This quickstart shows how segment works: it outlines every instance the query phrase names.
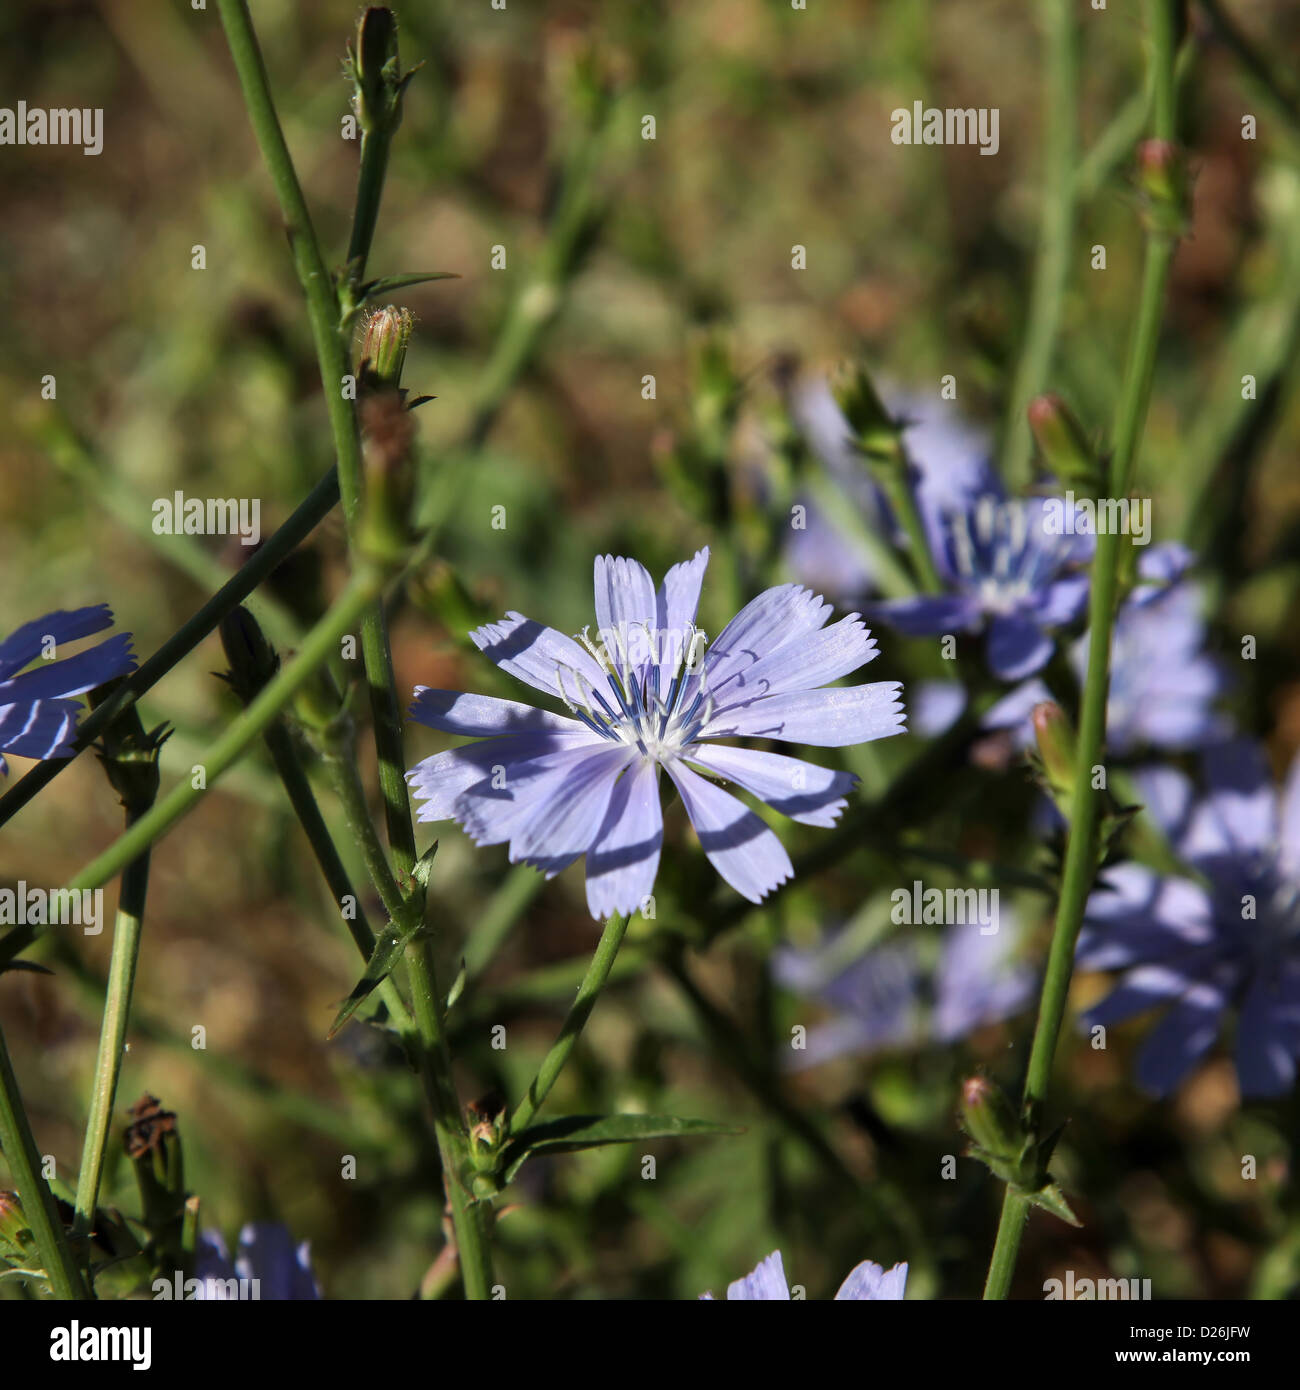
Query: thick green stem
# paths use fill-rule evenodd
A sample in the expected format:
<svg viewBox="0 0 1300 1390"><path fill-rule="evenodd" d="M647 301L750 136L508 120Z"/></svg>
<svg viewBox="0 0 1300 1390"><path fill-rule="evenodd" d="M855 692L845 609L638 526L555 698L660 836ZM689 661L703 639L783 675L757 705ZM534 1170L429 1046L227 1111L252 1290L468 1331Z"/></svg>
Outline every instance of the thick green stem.
<svg viewBox="0 0 1300 1390"><path fill-rule="evenodd" d="M32 1232L53 1292L60 1300L80 1300L88 1297L80 1271L74 1259L51 1191L39 1173L41 1161L20 1095L3 1034L0 1028L0 1143L22 1205L24 1216Z"/></svg>
<svg viewBox="0 0 1300 1390"><path fill-rule="evenodd" d="M529 1125L554 1085L567 1062L608 978L628 926L629 916L616 913L608 919L578 991L555 1042L548 1052L526 1094L515 1109L510 1122L510 1131L517 1133Z"/></svg>
<svg viewBox="0 0 1300 1390"><path fill-rule="evenodd" d="M1109 530L1098 538L1092 569L1088 666L1083 690L1069 822L1070 829L1059 902L1024 1091L1024 1111L1036 1114L1046 1098L1072 973L1076 943L1097 865L1097 829L1101 793L1094 789L1093 771L1102 756L1109 685L1109 659L1117 593L1121 535ZM1129 486L1149 403L1164 294L1177 242L1169 232L1154 224L1148 234L1139 304L1113 429L1108 483L1114 496L1123 496ZM1155 135L1163 141L1174 140L1174 0L1151 0L1149 7L1153 56ZM1028 1206L1022 1195L1007 1189L984 1295L986 1299L1005 1299L1011 1283Z"/></svg>
<svg viewBox="0 0 1300 1390"><path fill-rule="evenodd" d="M1038 245L1025 336L1008 403L1002 473L1009 486L1020 486L1028 480L1032 441L1025 410L1032 399L1045 389L1059 327L1069 274L1073 236L1076 150L1078 43L1074 0L1046 0L1042 7L1047 43L1043 68L1045 105L1044 186Z"/></svg>

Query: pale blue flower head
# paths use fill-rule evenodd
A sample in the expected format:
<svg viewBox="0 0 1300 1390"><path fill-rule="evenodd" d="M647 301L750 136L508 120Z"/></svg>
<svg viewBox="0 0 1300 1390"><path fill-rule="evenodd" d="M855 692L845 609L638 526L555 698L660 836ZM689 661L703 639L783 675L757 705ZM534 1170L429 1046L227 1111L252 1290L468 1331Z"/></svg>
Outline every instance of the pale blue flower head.
<svg viewBox="0 0 1300 1390"><path fill-rule="evenodd" d="M73 754L75 733L82 706L75 698L115 677L126 675L136 667L129 634L118 634L70 657L59 657L58 647L111 627L114 617L106 604L79 609L57 611L21 626L0 643L0 752L36 759L66 758ZM0 755L0 772L7 772L7 763Z"/></svg>
<svg viewBox="0 0 1300 1390"><path fill-rule="evenodd" d="M1117 614L1112 639L1105 742L1112 752L1123 757L1143 747L1167 749L1201 749L1228 736L1232 726L1214 707L1229 686L1224 664L1205 650L1205 623L1201 613L1202 599L1196 586L1182 578L1188 557L1181 546L1155 546L1139 561L1139 584ZM1043 681L1033 679L1011 692L986 713L981 725L988 729L1011 729L1020 748L1033 743L1032 707L1052 696ZM1081 683L1087 674L1088 633L1072 646L1069 659Z"/></svg>
<svg viewBox="0 0 1300 1390"><path fill-rule="evenodd" d="M899 1263L887 1271L871 1261L863 1261L850 1272L835 1295L835 1301L900 1301L904 1299L908 1268L907 1263ZM776 1251L765 1259L748 1275L731 1283L727 1291L727 1301L792 1301L780 1252ZM704 1294L703 1299L712 1301L712 1294Z"/></svg>
<svg viewBox="0 0 1300 1390"><path fill-rule="evenodd" d="M856 778L786 755L732 746L718 740L751 737L822 747L845 746L901 733L904 719L897 682L829 687L875 658L877 645L855 613L828 625L832 607L811 591L791 583L768 589L748 604L710 644L695 622L708 551L704 551L671 568L659 588L636 560L602 556L595 560L596 630L570 637L513 613L470 634L478 648L501 668L567 708L567 715L505 700L419 687L411 717L438 730L481 740L426 759L408 774L425 821L455 819L480 845L508 842L511 861L529 863L550 877L585 855L588 907L595 918L634 911L651 894L662 846L659 770L672 779L708 858L722 877L746 899L758 902L794 873L783 844L756 814L712 779L730 782L792 819L823 828L836 822Z"/></svg>
<svg viewBox="0 0 1300 1390"><path fill-rule="evenodd" d="M902 428L902 439L910 465L910 478L920 512L936 526L942 514L965 509L975 497L996 487L986 434L963 419L955 404L932 394L885 387L882 391L883 403ZM824 378L818 378L797 388L791 402L792 415L812 450L858 513L862 523L883 537L902 543L902 533L883 493L872 478L852 438L850 426ZM785 557L793 575L841 602L856 602L875 588L871 559L816 504L806 504L806 526L792 532Z"/></svg>
<svg viewBox="0 0 1300 1390"><path fill-rule="evenodd" d="M1109 1025L1159 1008L1163 1014L1138 1055L1137 1078L1142 1087L1162 1096L1171 1092L1212 1048L1229 1014L1236 1018L1236 1070L1245 1096L1276 1096L1293 1087L1300 1050L1300 757L1295 761L1279 798L1259 747L1238 740L1214 746L1205 753L1206 795L1196 800L1190 780L1172 768L1153 769L1138 775L1144 802L1179 856L1201 879L1161 875L1142 864L1126 863L1106 872L1102 886L1090 897L1076 957L1080 969L1121 971L1115 989L1080 1020L1083 1028Z"/></svg>
<svg viewBox="0 0 1300 1390"><path fill-rule="evenodd" d="M845 963L839 935L814 948L780 947L772 957L773 976L782 987L826 1004L831 1018L808 1029L803 1049L789 1051L787 1066L798 1071L844 1056L920 1046L932 1042L949 1045L985 1025L1001 1021L1027 1007L1035 992L1036 972L1019 958L1022 932L1013 913L1003 907L996 932L987 932L979 922L957 922L945 928L936 969L927 972L916 940L911 936L895 936Z"/></svg>
<svg viewBox="0 0 1300 1390"><path fill-rule="evenodd" d="M309 1242L295 1244L287 1228L279 1222L246 1223L240 1231L233 1263L221 1234L214 1230L201 1231L197 1244L195 1272L200 1286L196 1297L201 1300L222 1300L231 1295L241 1296L229 1281L244 1281L244 1289L252 1296L252 1280L258 1280L256 1297L262 1300L293 1301L313 1301L322 1298L311 1266Z"/></svg>
<svg viewBox="0 0 1300 1390"><path fill-rule="evenodd" d="M873 606L873 611L897 630L910 635L939 635L959 632L984 633L987 665L998 680L1021 680L1041 669L1052 655L1055 630L1072 624L1083 615L1088 595L1088 575L1080 568L1092 553L1092 537L1053 530L1054 510L1041 498L1004 499L998 490L989 490L962 509L924 516L936 569L944 583L945 593L884 601Z"/></svg>

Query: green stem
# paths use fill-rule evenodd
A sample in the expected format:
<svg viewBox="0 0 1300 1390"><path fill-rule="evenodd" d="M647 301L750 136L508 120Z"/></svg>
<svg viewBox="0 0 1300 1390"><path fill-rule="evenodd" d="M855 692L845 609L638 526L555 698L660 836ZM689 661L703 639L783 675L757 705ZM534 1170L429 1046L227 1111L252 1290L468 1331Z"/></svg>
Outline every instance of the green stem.
<svg viewBox="0 0 1300 1390"><path fill-rule="evenodd" d="M77 1185L73 1226L73 1237L87 1237L91 1232L99 1196L109 1130L121 1071L148 887L150 854L147 849L127 866L122 877L92 1094Z"/></svg>
<svg viewBox="0 0 1300 1390"><path fill-rule="evenodd" d="M364 132L362 136L357 190L347 258L353 283L358 286L363 279L377 220L387 169L392 133L388 125L382 123L373 130Z"/></svg>
<svg viewBox="0 0 1300 1390"><path fill-rule="evenodd" d="M266 732L265 739L291 805L307 838L335 904L341 912L343 902L349 899L358 904L355 915L344 919L349 932L363 959L369 961L375 947L375 939L321 812L292 738L283 721L277 719ZM395 984L389 977L380 984L378 992L399 1035L406 1039L414 1029L410 1013Z"/></svg>
<svg viewBox="0 0 1300 1390"><path fill-rule="evenodd" d="M117 689L112 697L81 721L76 740L77 752L83 751L122 713L129 708L216 629L222 618L247 598L314 529L340 499L337 470L331 469L291 516L242 568ZM72 762L72 758L43 761L0 798L0 826L6 822Z"/></svg>
<svg viewBox="0 0 1300 1390"><path fill-rule="evenodd" d="M207 751L203 764L205 786L196 788L192 780L174 788L70 882L70 890L100 887L163 835L198 803L209 788L269 726L286 704L318 668L337 651L339 642L383 588L384 576L377 570L364 570L355 575L337 601L306 636L296 656L287 663Z"/></svg>
<svg viewBox="0 0 1300 1390"><path fill-rule="evenodd" d="M80 1271L74 1259L51 1191L39 1174L41 1161L20 1095L3 1034L0 1028L0 1144L22 1203L24 1216L33 1234L55 1297L62 1300L82 1300L88 1297Z"/></svg>
<svg viewBox="0 0 1300 1390"><path fill-rule="evenodd" d="M515 1109L510 1121L510 1132L517 1133L529 1125L554 1085L567 1062L608 978L628 926L629 915L616 913L607 920L576 997L566 1016L557 1039L548 1052L526 1094Z"/></svg>
<svg viewBox="0 0 1300 1390"><path fill-rule="evenodd" d="M1078 67L1078 39L1073 0L1046 0L1042 7L1047 42L1043 89L1046 108L1044 144L1044 187L1038 246L1024 340L1009 399L1004 434L1003 477L1011 488L1027 482L1033 441L1026 416L1027 406L1046 386L1060 324L1066 287L1069 279L1074 217Z"/></svg>
<svg viewBox="0 0 1300 1390"><path fill-rule="evenodd" d="M266 70L245 0L216 0L253 127L285 219L297 275L304 292L338 463L339 488L350 537L355 533L360 511L362 456L357 420L351 401L343 396L343 379L350 370L337 290L322 258L307 206L276 114ZM390 843L400 878L409 874L416 860L414 831L409 812L399 706L382 609L376 606L361 619L361 645L374 721L379 770ZM377 172L373 155L368 180ZM373 191L376 212L379 191Z"/></svg>
<svg viewBox="0 0 1300 1390"><path fill-rule="evenodd" d="M1116 602L1121 536L1110 530L1098 537L1092 573L1088 667L1082 696L1074 784L1070 800L1069 835L1060 896L1024 1090L1024 1111L1034 1115L1046 1099L1072 972L1077 939L1097 864L1098 793L1093 788L1093 771L1102 754L1109 687L1109 657ZM1123 496L1128 489L1149 403L1164 294L1177 241L1155 227L1148 234L1139 304L1113 429L1109 481L1113 496ZM1156 138L1171 141L1176 134L1174 96L1174 0L1149 0L1152 33L1155 125ZM985 1290L984 1299L1005 1299L1011 1283L1028 1206L1022 1194L1007 1190Z"/></svg>
<svg viewBox="0 0 1300 1390"><path fill-rule="evenodd" d="M434 1117L435 1133L442 1162L445 1190L451 1207L465 1297L475 1301L490 1299L494 1280L489 1230L491 1202L476 1200L465 1187L467 1160L464 1124L451 1080L450 1061L441 1012L441 998L429 941L421 937L412 942L406 956L418 1039L422 1056L421 1073Z"/></svg>

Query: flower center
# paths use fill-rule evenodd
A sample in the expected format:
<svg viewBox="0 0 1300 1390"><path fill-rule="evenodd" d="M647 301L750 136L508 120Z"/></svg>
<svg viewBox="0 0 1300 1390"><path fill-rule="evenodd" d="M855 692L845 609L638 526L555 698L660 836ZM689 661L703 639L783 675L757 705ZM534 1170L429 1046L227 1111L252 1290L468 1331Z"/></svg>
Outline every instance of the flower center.
<svg viewBox="0 0 1300 1390"><path fill-rule="evenodd" d="M703 659L707 638L693 623L681 632L662 631L638 624L600 631L600 642L593 641L588 628L575 635L602 669L605 679L600 688L574 667L562 663L557 666L557 685L564 703L575 716L603 738L637 748L643 756L662 762L678 755L713 715L714 702L708 691Z"/></svg>

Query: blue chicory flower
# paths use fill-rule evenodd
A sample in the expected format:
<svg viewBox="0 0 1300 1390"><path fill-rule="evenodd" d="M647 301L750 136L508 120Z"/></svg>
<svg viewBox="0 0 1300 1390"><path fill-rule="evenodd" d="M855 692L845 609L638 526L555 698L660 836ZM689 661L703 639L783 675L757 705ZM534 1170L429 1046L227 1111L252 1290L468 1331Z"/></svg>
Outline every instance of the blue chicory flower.
<svg viewBox="0 0 1300 1390"><path fill-rule="evenodd" d="M835 1301L900 1301L904 1299L908 1267L907 1263L899 1263L887 1271L881 1266L870 1261L863 1261L850 1272L835 1295ZM727 1301L791 1301L780 1251L775 1251L765 1259L748 1275L731 1283L727 1291ZM701 1298L712 1302L712 1293L706 1293Z"/></svg>
<svg viewBox="0 0 1300 1390"><path fill-rule="evenodd" d="M1205 628L1198 589L1181 579L1180 546L1157 546L1138 565L1141 582L1117 614L1112 640L1106 740L1111 752L1122 757L1142 747L1198 750L1229 736L1231 725L1212 705L1229 687L1223 663L1204 650ZM989 710L981 724L986 729L1012 729L1018 746L1027 748L1033 741L1031 714L1035 704L1053 698L1043 682L1034 679L1010 693ZM1071 649L1070 661L1081 682L1086 678L1088 641L1086 632ZM1148 582L1158 575L1170 583Z"/></svg>
<svg viewBox="0 0 1300 1390"><path fill-rule="evenodd" d="M998 679L1020 681L1043 667L1054 647L1051 631L1074 623L1083 613L1088 595L1088 575L1077 568L1092 555L1093 536L1053 532L1050 522L1060 508L1059 499L1006 499L995 489L981 494L962 510L923 515L935 564L947 592L881 601L872 610L893 627L909 635L935 635L962 632L985 632L987 665Z"/></svg>
<svg viewBox="0 0 1300 1390"><path fill-rule="evenodd" d="M824 1003L833 1011L830 1019L807 1030L806 1047L790 1052L788 1066L799 1071L840 1056L922 1045L930 1040L949 1045L985 1024L998 1022L1023 1010L1034 998L1037 974L1020 960L1021 931L1012 913L1002 908L997 932L985 933L977 921L948 926L931 981L914 939L894 936L845 964L839 936L813 949L779 948L772 957L773 976L782 987Z"/></svg>
<svg viewBox="0 0 1300 1390"><path fill-rule="evenodd" d="M135 669L130 634L121 633L68 658L57 660L58 647L113 626L113 616L107 604L79 609L55 611L20 627L0 643L0 774L9 771L3 753L38 759L66 758L74 753L73 740L82 706L74 697ZM23 670L42 657L39 666Z"/></svg>
<svg viewBox="0 0 1300 1390"><path fill-rule="evenodd" d="M506 700L419 687L411 717L440 731L482 740L427 758L408 773L424 821L456 819L478 844L509 842L511 861L529 863L550 877L585 855L588 907L596 919L634 910L651 893L663 840L658 771L663 767L677 788L707 856L722 877L744 897L755 903L793 875L783 844L752 810L693 769L732 782L792 819L824 828L835 823L857 778L788 756L721 744L715 740L748 736L823 747L854 744L903 732L898 682L824 688L874 659L877 646L855 613L827 626L832 606L795 583L769 588L748 604L709 646L694 622L708 550L672 568L656 592L649 573L635 560L602 556L594 561L598 642L585 630L574 639L514 613L469 635L499 667L567 706L569 717Z"/></svg>
<svg viewBox="0 0 1300 1390"><path fill-rule="evenodd" d="M226 1299L230 1280L258 1281L257 1297L263 1300L290 1301L315 1301L322 1297L311 1266L309 1241L295 1245L289 1230L279 1222L245 1223L239 1234L236 1253L233 1264L221 1234L214 1230L201 1231L197 1244L195 1273L200 1285L196 1298L209 1301Z"/></svg>
<svg viewBox="0 0 1300 1390"><path fill-rule="evenodd" d="M941 515L966 508L975 497L996 487L986 435L963 420L953 404L940 397L885 387L881 396L888 412L903 425L902 437L911 467L912 481L919 509L936 526ZM813 451L873 532L902 541L901 532L881 489L870 475L854 443L849 425L825 380L819 378L795 391L791 404L793 418ZM805 527L792 532L785 558L793 576L842 603L857 603L875 587L870 558L816 504L805 502Z"/></svg>
<svg viewBox="0 0 1300 1390"><path fill-rule="evenodd" d="M1159 875L1144 865L1128 862L1106 872L1102 887L1091 895L1076 957L1080 969L1122 971L1115 989L1080 1020L1083 1028L1112 1024L1159 1007L1166 1010L1138 1056L1138 1083L1158 1095L1168 1095L1210 1050L1230 1009L1236 1016L1236 1070L1244 1096L1278 1096L1293 1086L1300 1049L1300 757L1293 763L1279 802L1261 750L1244 740L1212 746L1204 755L1207 794L1198 801L1186 776L1171 768L1156 768L1138 774L1144 800L1181 859L1204 880Z"/></svg>

